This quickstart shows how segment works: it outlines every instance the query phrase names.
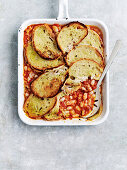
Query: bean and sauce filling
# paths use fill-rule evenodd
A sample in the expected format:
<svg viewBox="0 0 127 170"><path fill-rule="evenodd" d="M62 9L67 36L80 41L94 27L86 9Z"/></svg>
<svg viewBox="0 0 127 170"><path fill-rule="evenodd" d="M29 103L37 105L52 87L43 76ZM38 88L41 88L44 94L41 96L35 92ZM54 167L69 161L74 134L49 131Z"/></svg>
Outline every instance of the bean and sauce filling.
<svg viewBox="0 0 127 170"><path fill-rule="evenodd" d="M96 96L94 92L94 88L95 90L97 85L97 80L91 79L90 79L83 82L81 82L81 85L79 89L68 95L67 95L60 99L60 107L59 114L64 118L71 118L69 119L75 118L79 118L88 115L93 109L95 101L95 98Z"/></svg>

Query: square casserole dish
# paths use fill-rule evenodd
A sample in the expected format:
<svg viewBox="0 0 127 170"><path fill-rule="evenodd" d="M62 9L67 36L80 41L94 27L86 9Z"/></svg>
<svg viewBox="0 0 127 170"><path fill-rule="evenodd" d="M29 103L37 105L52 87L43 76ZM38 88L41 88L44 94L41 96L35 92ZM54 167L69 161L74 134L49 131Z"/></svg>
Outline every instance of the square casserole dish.
<svg viewBox="0 0 127 170"><path fill-rule="evenodd" d="M26 116L25 112L23 111L24 97L24 89L23 70L23 41L24 31L29 25L36 24L46 23L49 24L66 24L70 22L77 21L82 23L86 25L94 25L100 28L103 33L104 51L105 63L105 65L108 59L108 44L109 40L108 35L108 30L104 23L96 19L32 19L24 22L21 26L18 31L18 113L21 120L25 123L29 125L49 126L68 125L96 125L101 123L105 121L108 115L109 111L109 76L108 72L104 80L103 87L102 96L103 106L103 110L100 116L97 118L91 121L92 120L80 119L82 120L77 119L67 120L49 121L32 119Z"/></svg>

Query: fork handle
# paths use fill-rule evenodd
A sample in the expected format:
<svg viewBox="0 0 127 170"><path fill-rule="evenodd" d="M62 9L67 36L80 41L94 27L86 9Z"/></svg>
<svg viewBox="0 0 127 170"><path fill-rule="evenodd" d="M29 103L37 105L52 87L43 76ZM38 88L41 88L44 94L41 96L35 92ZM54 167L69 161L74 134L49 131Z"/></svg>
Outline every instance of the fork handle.
<svg viewBox="0 0 127 170"><path fill-rule="evenodd" d="M102 81L110 67L114 60L118 52L121 45L121 40L117 40L111 54L107 64L98 82L97 87L98 88L100 86Z"/></svg>

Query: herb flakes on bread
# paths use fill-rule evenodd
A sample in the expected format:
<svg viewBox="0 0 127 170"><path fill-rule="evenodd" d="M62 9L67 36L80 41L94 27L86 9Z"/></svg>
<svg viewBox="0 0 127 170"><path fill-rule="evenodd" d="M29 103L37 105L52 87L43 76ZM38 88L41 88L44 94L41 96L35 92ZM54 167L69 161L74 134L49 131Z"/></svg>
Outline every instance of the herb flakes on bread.
<svg viewBox="0 0 127 170"><path fill-rule="evenodd" d="M54 106L56 102L56 97L50 98L42 98L44 99L39 98L32 94L30 94L30 95L26 101L24 105L24 111L32 118L40 118L45 114L51 110Z"/></svg>
<svg viewBox="0 0 127 170"><path fill-rule="evenodd" d="M103 57L103 42L99 35L93 30L89 29L88 30L88 35L78 44L81 45L89 45L96 48L100 53Z"/></svg>
<svg viewBox="0 0 127 170"><path fill-rule="evenodd" d="M83 24L78 22L74 22L70 23L64 26L59 33L57 37L57 41L60 48L64 54L69 52L75 45L79 44L81 40L85 38L85 37L88 33L87 27Z"/></svg>
<svg viewBox="0 0 127 170"><path fill-rule="evenodd" d="M103 58L101 54L93 47L86 45L80 45L82 46L78 46L74 48L74 49L69 52L66 58L66 61L69 66L76 62L77 61L83 59L88 59L96 61L97 63L103 66L104 64Z"/></svg>
<svg viewBox="0 0 127 170"><path fill-rule="evenodd" d="M49 69L60 66L64 64L63 56L58 57L57 59L51 60L47 60L39 56L34 49L31 42L29 41L26 47L25 48L24 53L25 51L25 57L26 57L28 62L31 66L32 67L36 69L41 70Z"/></svg>
<svg viewBox="0 0 127 170"><path fill-rule="evenodd" d="M54 70L50 70L46 72L41 75L36 79L32 82L31 87L32 92L37 96L41 98L45 97L49 98L47 97L52 97L56 95L59 91L60 88L64 82L67 74L68 72L68 68L63 65L57 68L52 69Z"/></svg>
<svg viewBox="0 0 127 170"><path fill-rule="evenodd" d="M44 25L39 25L35 27L34 28L32 34L32 40L33 46L36 52L42 57L48 59L54 59L62 55L61 54L61 53L57 46L57 44L55 38L55 37L52 30L48 24L42 24Z"/></svg>
<svg viewBox="0 0 127 170"><path fill-rule="evenodd" d="M51 111L44 115L44 118L47 120L57 120L61 119L61 116L58 114L59 110L60 102L60 98L64 97L65 95L65 94L62 90L58 95L57 93L56 99L57 97L57 101L55 105Z"/></svg>
<svg viewBox="0 0 127 170"><path fill-rule="evenodd" d="M100 77L103 71L103 67L102 67L96 62L91 60L85 59L81 60L80 60L74 63L69 69L69 77L66 81L65 84L70 85L79 85L81 81L84 81L90 77L91 77L91 79L99 80Z"/></svg>

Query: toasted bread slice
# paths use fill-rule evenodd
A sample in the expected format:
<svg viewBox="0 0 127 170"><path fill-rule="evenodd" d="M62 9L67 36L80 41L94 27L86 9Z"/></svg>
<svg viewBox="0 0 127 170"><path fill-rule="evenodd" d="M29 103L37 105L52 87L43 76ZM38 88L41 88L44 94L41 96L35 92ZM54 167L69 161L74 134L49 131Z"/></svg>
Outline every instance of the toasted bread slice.
<svg viewBox="0 0 127 170"><path fill-rule="evenodd" d="M65 94L62 90L56 97L57 97L57 101L55 105L52 110L48 113L44 115L44 118L47 120L58 120L62 117L58 114L59 110L60 100L59 102L60 98L61 98L66 95Z"/></svg>
<svg viewBox="0 0 127 170"><path fill-rule="evenodd" d="M83 46L78 46L69 52L66 58L66 61L69 66L76 62L77 61L83 59L88 59L96 61L97 63L103 66L104 64L103 58L99 52L93 47L86 45L81 45Z"/></svg>
<svg viewBox="0 0 127 170"><path fill-rule="evenodd" d="M39 56L36 52L32 46L32 43L30 42L28 42L28 44L25 48L25 55L29 64L34 68L39 70L43 70L52 68L60 66L64 64L64 61L62 56L58 57L57 59L51 60L47 60Z"/></svg>
<svg viewBox="0 0 127 170"><path fill-rule="evenodd" d="M100 37L94 30L88 29L88 35L78 44L81 45L89 45L96 48L100 53L103 57L103 43L101 38Z"/></svg>
<svg viewBox="0 0 127 170"><path fill-rule="evenodd" d="M50 98L44 98L42 99L37 97L32 94L30 94L30 95L26 101L24 105L24 112L28 114L31 118L40 118L45 114L51 110L54 106L56 102L56 97Z"/></svg>
<svg viewBox="0 0 127 170"><path fill-rule="evenodd" d="M77 91L80 87L80 85L73 85L75 86L68 84L66 84L66 80L63 86L62 85L62 90L63 90L65 94L69 94L75 92L73 91Z"/></svg>
<svg viewBox="0 0 127 170"><path fill-rule="evenodd" d="M70 23L63 27L57 37L57 41L60 48L63 52L64 53L68 52L67 53L74 47L72 46L74 46L78 44L78 42L79 44L81 40L84 39L85 36L87 35L88 31L86 26L78 22L73 22L71 23Z"/></svg>
<svg viewBox="0 0 127 170"><path fill-rule="evenodd" d="M68 85L79 85L80 83L81 82L86 80L87 79L89 78L87 77L91 77L91 79L99 80L100 77L103 71L103 67L102 67L97 63L94 61L86 59L82 60L81 60L74 63L69 69L69 77L66 81L65 84Z"/></svg>
<svg viewBox="0 0 127 170"><path fill-rule="evenodd" d="M60 56L61 54L60 50L58 49L56 41L53 33L51 28L46 24L42 24L44 25L40 25L36 26L33 30L32 37L33 46L36 52L42 57L48 59L54 59Z"/></svg>
<svg viewBox="0 0 127 170"><path fill-rule="evenodd" d="M43 97L51 97L55 96L58 92L60 88L65 80L65 78L68 72L68 68L63 65L64 66L61 66L52 70L50 70L47 72L46 72L38 77L37 79L33 81L31 85L31 89L35 95L42 98Z"/></svg>

